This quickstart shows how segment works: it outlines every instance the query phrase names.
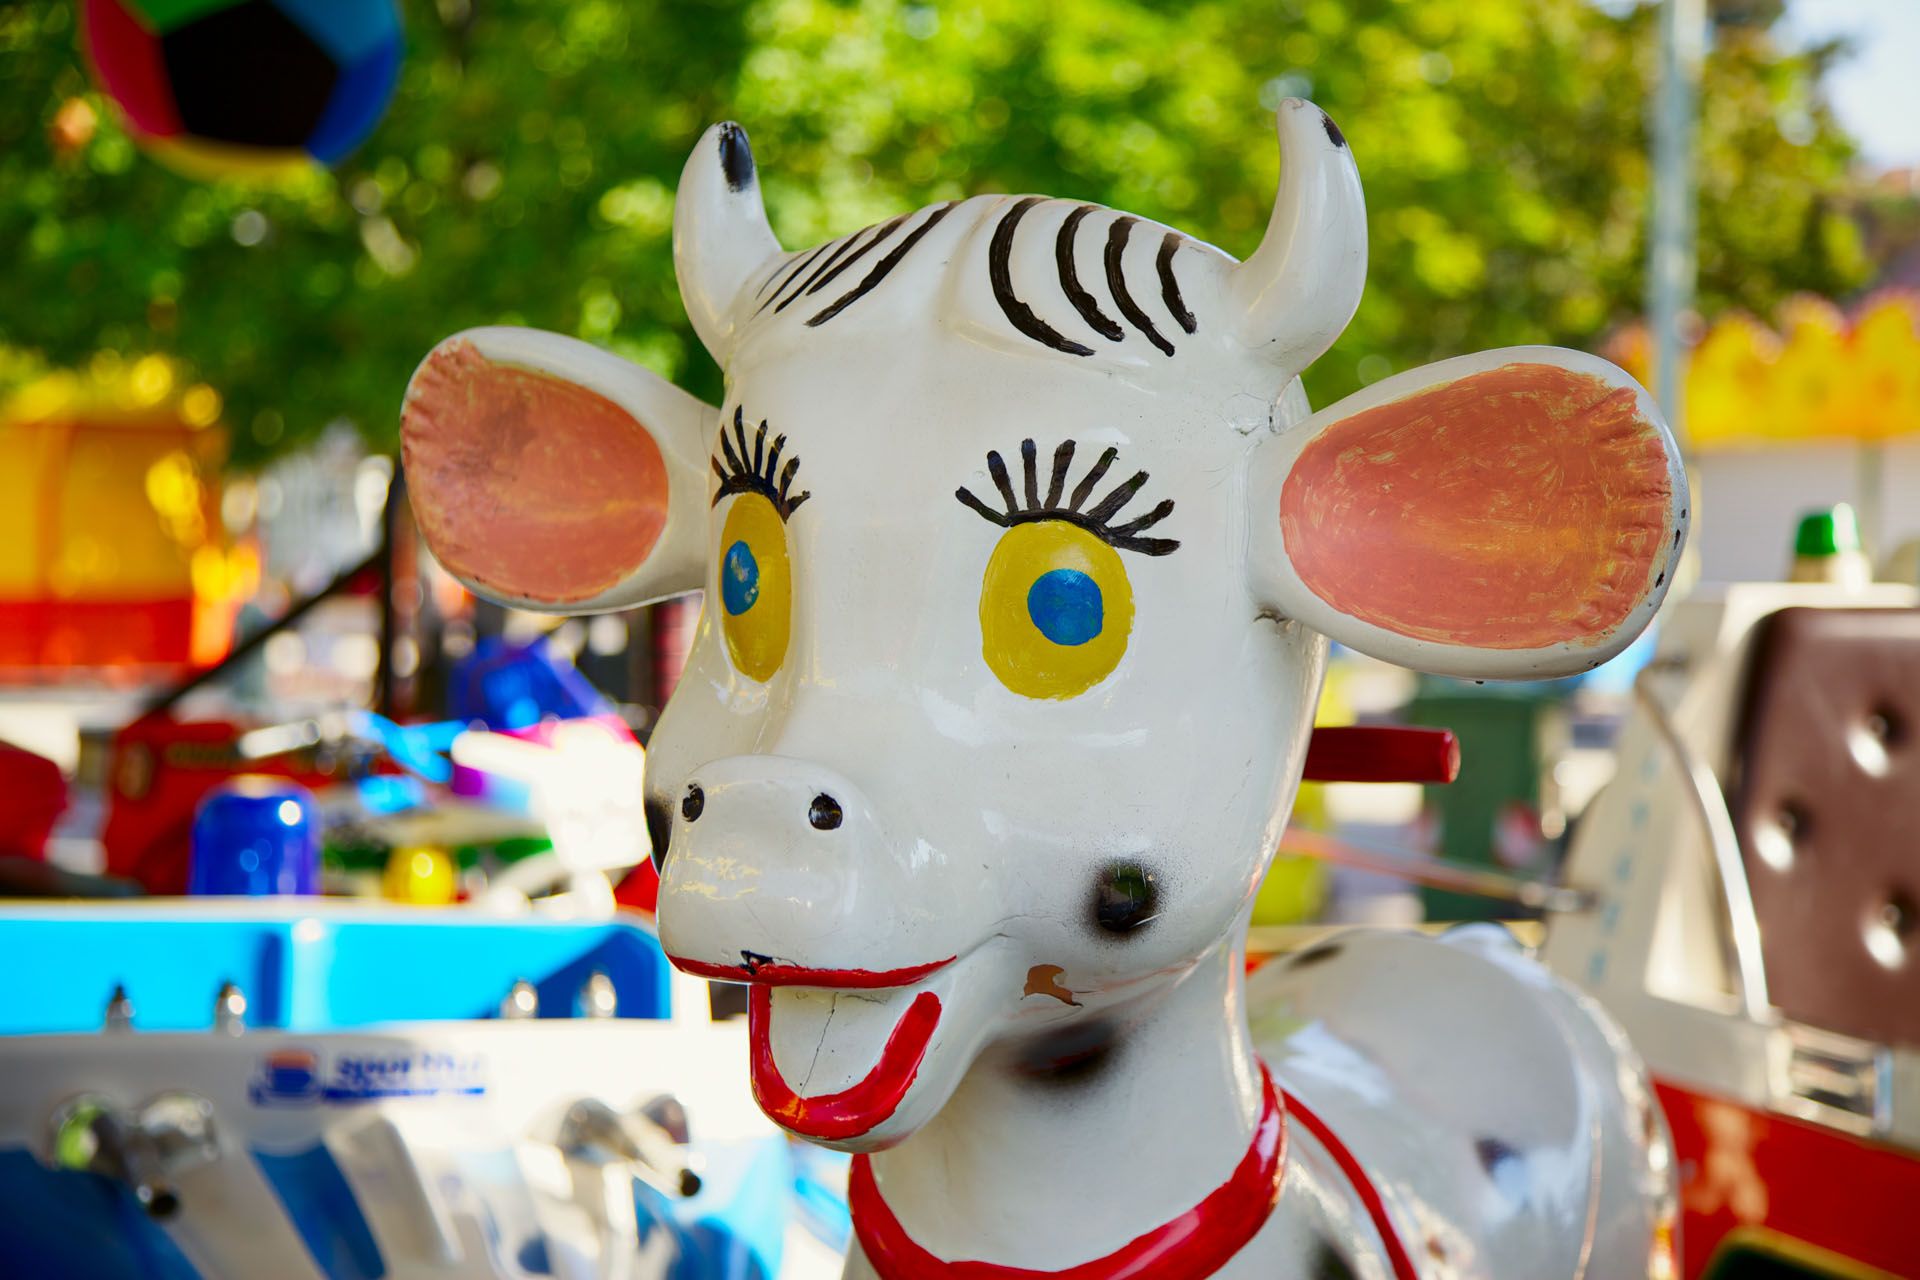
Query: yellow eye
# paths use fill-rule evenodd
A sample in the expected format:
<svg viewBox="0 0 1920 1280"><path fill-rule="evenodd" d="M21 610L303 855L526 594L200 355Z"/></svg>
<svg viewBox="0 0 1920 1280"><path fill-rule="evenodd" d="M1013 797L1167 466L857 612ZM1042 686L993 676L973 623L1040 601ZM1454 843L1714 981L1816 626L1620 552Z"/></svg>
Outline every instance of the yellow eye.
<svg viewBox="0 0 1920 1280"><path fill-rule="evenodd" d="M720 541L718 591L724 637L735 667L756 681L767 682L782 666L789 642L792 589L791 568L784 522L771 501L757 491L738 494L725 520Z"/></svg>
<svg viewBox="0 0 1920 1280"><path fill-rule="evenodd" d="M1040 520L1015 525L1002 536L986 568L980 604L984 658L1001 682L1012 692L1033 698L1065 699L1079 695L1112 674L1125 652L1133 618L1131 587L1118 553L1097 535L1064 520Z"/></svg>

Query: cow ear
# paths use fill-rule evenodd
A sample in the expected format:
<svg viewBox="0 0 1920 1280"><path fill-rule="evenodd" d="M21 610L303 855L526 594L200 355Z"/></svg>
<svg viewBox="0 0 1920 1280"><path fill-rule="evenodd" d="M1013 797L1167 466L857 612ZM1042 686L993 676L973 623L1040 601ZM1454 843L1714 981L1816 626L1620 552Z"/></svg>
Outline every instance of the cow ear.
<svg viewBox="0 0 1920 1280"><path fill-rule="evenodd" d="M515 328L479 328L443 340L423 361L408 385L401 422L403 462L411 503L427 542L443 566L479 595L502 604L551 612L617 610L703 586L706 480L705 439L717 412L649 371L580 341L547 332Z"/></svg>
<svg viewBox="0 0 1920 1280"><path fill-rule="evenodd" d="M1456 358L1389 378L1299 422L1259 447L1249 480L1252 586L1262 605L1362 652L1414 669L1467 678L1521 679L1569 675L1595 667L1628 645L1651 619L1671 582L1687 531L1688 488L1676 445L1647 393L1620 369L1596 357L1557 348L1524 346Z"/></svg>

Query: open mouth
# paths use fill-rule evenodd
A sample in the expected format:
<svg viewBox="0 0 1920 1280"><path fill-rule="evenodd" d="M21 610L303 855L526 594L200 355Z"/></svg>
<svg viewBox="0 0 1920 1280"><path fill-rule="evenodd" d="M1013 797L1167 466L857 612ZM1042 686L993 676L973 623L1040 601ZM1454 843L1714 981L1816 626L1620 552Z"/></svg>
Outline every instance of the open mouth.
<svg viewBox="0 0 1920 1280"><path fill-rule="evenodd" d="M830 999L822 1016L817 1000L810 1010L805 991L786 998L780 1016L784 1037L810 1039L814 1019L822 1045L837 1008L843 1021L850 1013L846 1001L869 1018L884 1018L916 984L955 963L956 957L887 970L806 967L750 951L740 951L740 964L715 963L669 954L670 963L684 972L720 981L751 984L748 1017L751 1086L757 1103L772 1120L794 1133L817 1140L836 1141L860 1137L890 1119L913 1086L943 1012L942 998L931 989L915 992L886 1034L873 1065L857 1079L834 1091L805 1096L788 1081L776 1060L773 1045L775 987L798 988L821 993L850 993ZM867 1022L875 1033L886 1025Z"/></svg>
<svg viewBox="0 0 1920 1280"><path fill-rule="evenodd" d="M751 1083L756 1102L769 1117L787 1129L807 1137L832 1141L862 1136L890 1118L912 1086L941 1017L942 1003L933 991L919 991L891 1031L875 1065L865 1075L842 1091L808 1097L791 1088L775 1061L772 1045L773 992L769 984L755 983L749 1002L749 1035L751 1047Z"/></svg>

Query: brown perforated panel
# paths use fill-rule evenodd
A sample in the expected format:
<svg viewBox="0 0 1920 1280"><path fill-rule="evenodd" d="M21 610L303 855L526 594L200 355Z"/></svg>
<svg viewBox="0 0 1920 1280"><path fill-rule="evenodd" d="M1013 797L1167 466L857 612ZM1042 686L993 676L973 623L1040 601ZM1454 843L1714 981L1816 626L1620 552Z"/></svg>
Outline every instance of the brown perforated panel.
<svg viewBox="0 0 1920 1280"><path fill-rule="evenodd" d="M1772 1002L1795 1021L1883 1043L1920 1044L1920 610L1794 608L1767 617L1756 632L1748 678L1748 695L1736 743L1733 810L1762 936Z"/></svg>

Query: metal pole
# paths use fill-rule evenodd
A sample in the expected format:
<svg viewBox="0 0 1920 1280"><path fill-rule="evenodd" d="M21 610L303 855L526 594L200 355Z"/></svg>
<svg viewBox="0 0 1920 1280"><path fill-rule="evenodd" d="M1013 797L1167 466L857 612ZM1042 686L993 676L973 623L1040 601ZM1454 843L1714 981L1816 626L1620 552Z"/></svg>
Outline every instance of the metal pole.
<svg viewBox="0 0 1920 1280"><path fill-rule="evenodd" d="M1698 94L1707 36L1706 0L1665 0L1660 19L1660 76L1652 126L1653 179L1647 278L1647 311L1654 352L1654 392L1678 441L1684 446L1683 395L1686 359L1682 327L1693 307L1696 276L1696 228L1694 168Z"/></svg>

